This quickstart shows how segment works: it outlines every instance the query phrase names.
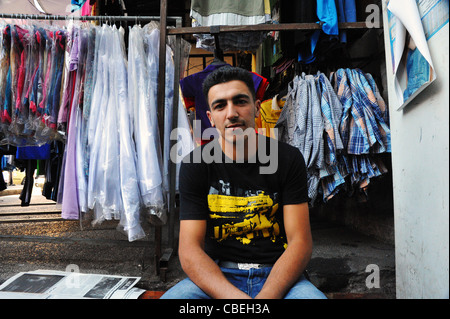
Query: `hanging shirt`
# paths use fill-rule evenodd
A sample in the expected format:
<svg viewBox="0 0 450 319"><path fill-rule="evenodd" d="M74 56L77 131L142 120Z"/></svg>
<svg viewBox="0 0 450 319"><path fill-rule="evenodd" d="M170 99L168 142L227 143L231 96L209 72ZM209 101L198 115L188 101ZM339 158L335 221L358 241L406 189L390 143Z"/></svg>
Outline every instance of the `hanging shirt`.
<svg viewBox="0 0 450 319"><path fill-rule="evenodd" d="M350 176L351 185L355 185L361 189L365 189L369 183L370 179L384 174L387 170L381 161L372 155L384 152L390 152L391 148L390 144L390 130L388 125L385 120L387 114L387 110L372 76L364 73L361 70L339 69L332 76L335 90L343 106L343 113L340 128L341 137L348 156L343 158L347 172Z"/></svg>
<svg viewBox="0 0 450 319"><path fill-rule="evenodd" d="M360 92L360 104L362 104L364 108L365 119L369 134L369 143L371 148L371 152L378 153L390 152L390 130L384 119L381 109L378 105L379 100L374 92L373 87L376 83L371 79L372 84L369 83L365 73L358 69L354 70L352 70L354 79L358 85Z"/></svg>
<svg viewBox="0 0 450 319"><path fill-rule="evenodd" d="M69 109L73 94L74 88L75 79L76 79L75 65L73 61L75 61L78 48L78 29L70 21L68 29L68 35L64 53L64 76L62 85L63 87L63 94L59 108L58 118L57 121L60 126L65 132L68 119Z"/></svg>
<svg viewBox="0 0 450 319"><path fill-rule="evenodd" d="M322 29L326 34L331 35L339 35L338 22L338 18L335 0L317 0L317 15L321 23L322 21Z"/></svg>
<svg viewBox="0 0 450 319"><path fill-rule="evenodd" d="M50 144L45 144L41 146L38 146L17 147L16 156L17 159L27 159L42 160L46 160L50 158Z"/></svg>
<svg viewBox="0 0 450 319"><path fill-rule="evenodd" d="M275 138L275 134L273 130L278 120L281 113L282 108L285 103L285 99L278 99L278 94L272 99L261 102L260 115L256 120L255 118L257 128L261 128L260 134L270 137Z"/></svg>
<svg viewBox="0 0 450 319"><path fill-rule="evenodd" d="M131 116L129 111L130 107L128 96L126 61L122 47L124 47L123 28L118 29L113 25L113 35L112 52L110 64L110 75L111 83L114 88L111 92L116 107L114 111L117 115L118 127L119 143L119 156L120 193L122 198L123 206L120 225L127 234L129 241L139 240L146 236L140 222L141 196L137 177L138 175L136 163L136 150L132 135Z"/></svg>
<svg viewBox="0 0 450 319"><path fill-rule="evenodd" d="M338 17L338 21L341 22L356 22L357 20L356 11L355 0L336 0L336 6ZM344 30L340 30L340 41L346 44L347 40L347 32Z"/></svg>
<svg viewBox="0 0 450 319"><path fill-rule="evenodd" d="M193 20L191 25L196 26L229 25L249 25L262 24L266 22L265 9L265 0L242 1L226 0L222 1L200 0L193 0L191 3L190 15ZM218 35L220 48L225 51L239 50L246 51L244 50L256 51L265 38L265 32L240 32L238 33L221 33ZM213 52L216 46L214 37L209 34L193 34L197 39L196 46Z"/></svg>
<svg viewBox="0 0 450 319"><path fill-rule="evenodd" d="M148 47L149 51L145 52L144 45L144 32L140 26L136 25L130 30L128 57L128 91L131 108L132 119L132 123L136 145L138 182L144 206L149 208L153 207L154 216L163 217L161 208L165 202L162 186L162 172L161 145L159 135L159 130L157 116L156 87L158 64L155 53L159 50L153 45ZM147 40L154 44L159 36L155 33L151 31Z"/></svg>
<svg viewBox="0 0 450 319"><path fill-rule="evenodd" d="M1 122L9 124L11 121L11 108L12 104L11 97L11 64L10 60L11 48L11 26L7 24L2 32L2 44L3 44L2 48L1 73L0 86L2 86L1 94L2 98L0 102L1 114Z"/></svg>
<svg viewBox="0 0 450 319"><path fill-rule="evenodd" d="M18 52L20 56L20 62L17 69L17 90L15 98L15 109L17 115L19 113L22 105L22 94L25 84L26 66L27 52L26 48L29 42L28 30L24 28L18 27L20 26L15 26L15 37L14 37L16 48L20 49Z"/></svg>
<svg viewBox="0 0 450 319"><path fill-rule="evenodd" d="M345 178L348 174L343 163L342 154L344 147L339 132L339 125L342 114L342 106L330 82L326 76L322 73L317 76L317 89L321 97L321 105L322 117L324 122L325 144L325 162L323 167L320 171L320 176L323 195L323 200L326 201L330 199L337 193L339 189L345 182Z"/></svg>
<svg viewBox="0 0 450 319"><path fill-rule="evenodd" d="M81 93L80 88L76 80L80 81L83 70L79 68L78 61L83 61L83 57L79 57L79 39L81 30L78 27L75 31L76 35L76 40L72 46L71 61L72 59L71 70L75 79L74 84L74 97L71 101L68 117L69 121L68 125L66 149L66 158L64 168L63 193L62 209L61 216L65 219L79 219L81 211L87 212L84 194L79 192L79 182L77 168L77 137L78 133L81 129L80 112L78 98ZM83 200L83 209L80 209L80 196ZM62 55L65 53L62 50ZM84 187L81 189L85 191Z"/></svg>
<svg viewBox="0 0 450 319"><path fill-rule="evenodd" d="M390 151L390 131L387 124L384 120L386 111L384 105L378 106L378 102L381 97L378 92L376 96L372 89L374 85L373 79L370 79L371 85L365 76L360 70L340 69L335 72L337 92L343 106L343 116L341 122L341 136L349 154L367 154L371 152L379 153L383 152Z"/></svg>
<svg viewBox="0 0 450 319"><path fill-rule="evenodd" d="M265 23L265 11L264 0L243 1L227 0L218 1L204 0L191 0L191 9L190 16L203 26L220 25L248 25Z"/></svg>
<svg viewBox="0 0 450 319"><path fill-rule="evenodd" d="M302 74L304 75L295 77L289 87L287 98L279 119L276 125L279 131L280 140L298 148L304 157L307 168L308 182L308 195L313 204L318 193L318 188L320 177L320 170L324 164L324 151L323 130L324 130L319 98L314 80L314 76Z"/></svg>
<svg viewBox="0 0 450 319"><path fill-rule="evenodd" d="M56 31L55 34L55 41L54 68L53 75L52 92L53 90L52 98L49 102L48 107L46 111L47 119L47 126L52 129L56 131L58 116L58 112L60 100L60 96L64 63L64 52L66 36L64 32Z"/></svg>

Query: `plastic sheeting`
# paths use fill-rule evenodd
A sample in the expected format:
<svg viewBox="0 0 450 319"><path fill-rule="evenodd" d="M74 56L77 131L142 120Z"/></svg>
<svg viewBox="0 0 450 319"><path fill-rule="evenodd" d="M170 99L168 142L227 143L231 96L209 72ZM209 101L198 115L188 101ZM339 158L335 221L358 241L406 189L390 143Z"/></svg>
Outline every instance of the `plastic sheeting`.
<svg viewBox="0 0 450 319"><path fill-rule="evenodd" d="M180 159L194 148L191 131L184 106L179 97L177 129L171 138L176 139L175 157L170 159L170 149L174 95L175 68L171 46L167 45L166 62L164 121L164 132L159 132L157 106L160 31L159 24L152 22L143 27L136 25L129 29L128 51L125 46L124 29L106 25L77 24L72 21L65 27L52 27L43 23L19 25L8 24L2 26L0 54L1 69L0 98L8 103L2 103L2 139L5 144L36 145L56 139L62 140L66 143L61 172L57 201L62 204L62 217L66 219L84 219L84 213L92 213L94 225L110 219L120 220L118 229L126 233L130 242L146 236L141 221L146 218L155 224L166 224L168 202L171 159L179 165Z"/></svg>

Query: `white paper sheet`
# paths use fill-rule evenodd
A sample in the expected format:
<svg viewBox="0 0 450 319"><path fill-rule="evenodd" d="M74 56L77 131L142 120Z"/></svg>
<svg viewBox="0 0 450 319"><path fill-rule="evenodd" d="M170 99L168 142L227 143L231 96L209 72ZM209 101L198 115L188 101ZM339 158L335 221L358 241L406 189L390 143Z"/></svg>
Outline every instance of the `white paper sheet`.
<svg viewBox="0 0 450 319"><path fill-rule="evenodd" d="M392 60L392 69L395 76L395 88L396 96L398 100L399 110L406 106L411 100L436 79L436 75L424 30L422 22L423 15L439 10L439 4L444 4L446 0L418 0L390 0L387 6L388 12L389 30ZM419 11L418 3L422 10L422 12Z"/></svg>

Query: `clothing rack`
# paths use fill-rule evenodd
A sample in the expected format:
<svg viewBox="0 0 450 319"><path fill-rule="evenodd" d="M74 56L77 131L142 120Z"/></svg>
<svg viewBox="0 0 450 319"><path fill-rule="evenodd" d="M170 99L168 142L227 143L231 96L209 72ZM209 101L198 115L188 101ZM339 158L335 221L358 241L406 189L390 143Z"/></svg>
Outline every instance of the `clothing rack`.
<svg viewBox="0 0 450 319"><path fill-rule="evenodd" d="M19 14L8 14L0 13L0 19L38 20L59 21L96 21L108 23L123 22L159 21L160 23L160 41L159 56L164 58L159 58L159 64L158 83L163 84L158 86L157 99L158 107L157 111L159 131L164 133L164 124L165 74L165 69L166 65L165 61L167 38L167 21L175 22L176 27L180 28L182 24L182 17L167 16L167 4L164 0L165 4L161 6L161 16L79 16L57 15ZM169 248L162 252L162 226L155 224L155 249L154 258L156 266L156 272L164 282L165 280L165 273L167 269L169 260L173 252L175 243L174 238L175 187L176 179L175 175L176 171L176 164L169 161L170 177L170 184L168 210L169 218ZM175 70L175 78L179 80L180 74L181 44L181 36L177 34L175 42L174 58ZM173 125L172 129L176 127L175 122L178 118L179 81L175 80L174 85L173 111L172 113ZM164 135L160 133L162 145L164 141ZM174 145L175 141L170 141L170 145L169 150Z"/></svg>
<svg viewBox="0 0 450 319"><path fill-rule="evenodd" d="M0 19L6 19L43 20L65 20L69 21L71 20L94 21L109 21L116 22L114 21L131 22L150 21L154 21L161 20L159 16L101 16L80 16L60 15L38 14L8 14L0 13ZM181 17L167 16L167 20L176 21L180 20L181 22Z"/></svg>

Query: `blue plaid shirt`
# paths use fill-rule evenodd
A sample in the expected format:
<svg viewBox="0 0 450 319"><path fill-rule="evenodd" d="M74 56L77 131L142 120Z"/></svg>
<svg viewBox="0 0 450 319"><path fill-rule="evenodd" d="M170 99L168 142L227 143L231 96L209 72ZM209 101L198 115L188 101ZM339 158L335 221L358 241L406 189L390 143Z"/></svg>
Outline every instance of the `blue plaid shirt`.
<svg viewBox="0 0 450 319"><path fill-rule="evenodd" d="M338 192L340 186L344 184L347 172L341 158L344 147L339 131L339 126L342 115L342 106L328 78L323 74L319 74L316 78L317 91L321 94L321 109L324 126L325 138L326 142L324 147L325 159L324 167L320 171L321 183L324 201L328 200Z"/></svg>
<svg viewBox="0 0 450 319"><path fill-rule="evenodd" d="M365 189L372 178L379 176L388 171L381 161L374 154L391 151L388 110L372 76L364 73L360 70L339 69L328 79L324 74L296 76L290 84L286 101L276 126L279 130L281 140L299 148L305 159L308 177L308 193L312 204L319 193L323 195L323 200L327 201L348 184L353 188Z"/></svg>
<svg viewBox="0 0 450 319"><path fill-rule="evenodd" d="M388 116L388 110L372 76L364 73L361 70L339 69L333 76L335 90L343 106L343 115L341 120L340 133L349 158L344 158L345 167L350 175L350 179L351 185L358 185L359 188L365 188L369 184L370 179L384 174L387 170L383 163L371 154L387 152L391 151L390 133Z"/></svg>
<svg viewBox="0 0 450 319"><path fill-rule="evenodd" d="M349 154L363 154L391 152L390 135L390 130L388 124L388 111L372 77L359 70L339 69L335 74L335 89L343 106L343 115L341 121L340 132L345 146Z"/></svg>
<svg viewBox="0 0 450 319"><path fill-rule="evenodd" d="M279 131L280 140L299 148L304 158L307 169L308 187L308 195L312 204L317 196L320 179L320 169L322 169L324 164L324 157L323 122L320 105L321 104L320 97L317 91L314 76L302 74L302 76L296 76L289 86L289 90L285 104L276 125Z"/></svg>

